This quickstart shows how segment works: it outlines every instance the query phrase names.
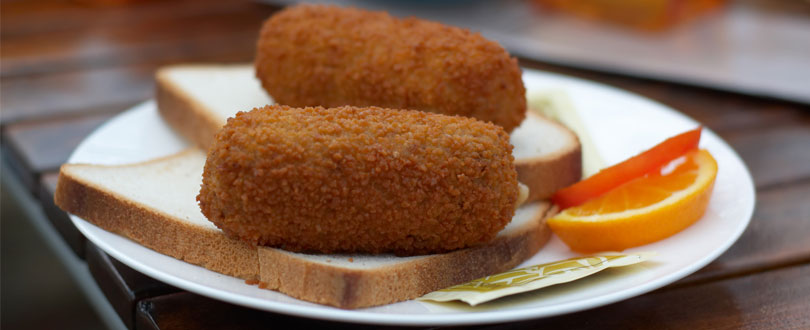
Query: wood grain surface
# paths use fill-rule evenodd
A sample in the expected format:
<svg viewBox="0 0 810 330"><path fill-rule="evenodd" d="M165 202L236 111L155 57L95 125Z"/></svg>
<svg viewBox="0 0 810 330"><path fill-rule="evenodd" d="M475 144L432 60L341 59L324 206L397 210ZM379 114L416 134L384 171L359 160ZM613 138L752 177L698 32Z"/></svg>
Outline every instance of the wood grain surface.
<svg viewBox="0 0 810 330"><path fill-rule="evenodd" d="M233 305L204 297L188 292L182 292L142 300L138 304L136 319L137 329L158 329L162 330L171 329L177 330L184 329L259 329L268 327L282 329L298 328L303 329L379 329L379 326L341 323L310 319L303 319L285 315L258 311Z"/></svg>
<svg viewBox="0 0 810 330"><path fill-rule="evenodd" d="M737 243L719 258L695 274L675 284L676 286L694 282L703 282L714 279L757 272L803 264L810 264L810 229L810 205L807 201L810 194L810 181L804 181L798 184L793 184L781 189L770 189L757 193L757 205L751 222Z"/></svg>
<svg viewBox="0 0 810 330"><path fill-rule="evenodd" d="M85 248L86 243L67 217L52 204L56 172L79 142L103 122L130 107L152 97L154 87L153 72L162 65L192 62L234 63L251 61L260 24L277 8L248 1L100 1L1 1L0 5L0 61L0 129L4 161L39 200L55 228L77 254L85 256L97 282L128 327L145 329L252 328L269 325L284 327L332 327L357 328L353 325L306 319L252 310L173 289L138 273L113 260L95 247ZM810 109L801 105L683 85L558 66L520 58L521 65L609 84L647 97L685 113L717 133L737 151L752 173L757 190L757 205L751 224L736 244L709 266L671 285L651 293L597 309L558 317L507 324L487 325L483 328L651 328L810 328L810 202Z"/></svg>

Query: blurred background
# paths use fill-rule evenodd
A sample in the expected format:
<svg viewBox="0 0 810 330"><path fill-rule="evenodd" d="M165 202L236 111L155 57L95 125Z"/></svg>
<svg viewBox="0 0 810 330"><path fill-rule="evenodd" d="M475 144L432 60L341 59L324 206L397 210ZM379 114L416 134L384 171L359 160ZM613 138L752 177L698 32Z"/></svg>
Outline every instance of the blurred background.
<svg viewBox="0 0 810 330"><path fill-rule="evenodd" d="M417 16L475 30L503 44L513 55L548 63L685 84L810 104L810 2L803 0L477 0L413 1L397 0L315 1L387 11L397 16ZM152 73L157 66L186 61L250 62L256 36L262 20L279 7L303 1L275 0L253 1L172 0L3 0L0 5L0 114L4 127L46 114L68 120L79 109L91 117L89 129L127 108L152 96ZM1 220L0 328L7 329L104 329L104 325L51 246L44 243L43 233L32 224L31 217L41 215L31 197L4 164L0 206ZM43 160L45 171L55 171L64 154ZM228 25L235 34L221 33L220 25ZM79 141L47 141L40 147L47 148L49 143L75 143ZM40 99L35 104L28 98L41 90ZM86 70L80 77L73 73Z"/></svg>

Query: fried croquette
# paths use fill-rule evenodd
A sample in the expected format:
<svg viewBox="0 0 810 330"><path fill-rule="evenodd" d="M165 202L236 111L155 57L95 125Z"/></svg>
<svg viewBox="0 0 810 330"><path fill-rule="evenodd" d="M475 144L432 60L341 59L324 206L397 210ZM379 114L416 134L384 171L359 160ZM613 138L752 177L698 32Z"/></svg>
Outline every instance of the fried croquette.
<svg viewBox="0 0 810 330"><path fill-rule="evenodd" d="M450 115L461 115L495 123L509 132L524 120L526 108L525 90L517 60L513 58L498 44L470 31L414 18L398 19L385 13L318 5L299 5L280 11L265 22L260 34L255 61L257 75L263 86L278 103L297 107L312 106L334 107L348 105L421 110Z"/></svg>
<svg viewBox="0 0 810 330"><path fill-rule="evenodd" d="M335 253L340 252L375 253L392 252L401 255L437 253L483 244L494 238L513 216L518 196L518 187L508 135L501 127L470 118L442 115L418 111L352 107L326 108L319 107L295 108L284 106L268 106L237 114L219 131L207 157L201 190L197 198L203 214L227 235L250 243L301 252Z"/></svg>

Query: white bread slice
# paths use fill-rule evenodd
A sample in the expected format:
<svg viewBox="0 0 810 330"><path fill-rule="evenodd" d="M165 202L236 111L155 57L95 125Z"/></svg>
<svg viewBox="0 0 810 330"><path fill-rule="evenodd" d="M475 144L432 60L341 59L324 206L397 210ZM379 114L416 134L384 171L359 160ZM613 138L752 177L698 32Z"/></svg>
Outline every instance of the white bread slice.
<svg viewBox="0 0 810 330"><path fill-rule="evenodd" d="M54 198L57 206L95 224L104 229L129 238L142 245L159 252L217 272L249 280L258 280L259 265L256 247L225 237L222 232L202 215L195 200L200 188L202 169L206 155L197 149L190 149L175 155L137 164L113 166L66 164L62 166Z"/></svg>
<svg viewBox="0 0 810 330"><path fill-rule="evenodd" d="M539 251L551 235L544 221L550 210L548 203L531 203L518 209L510 224L499 233L495 240L486 245L442 254L408 257L388 255L318 255L294 253L272 248L250 246L240 241L229 239L202 215L195 199L200 187L205 155L201 150L193 148L177 154L136 164L113 165L66 164L62 166L55 194L55 202L59 207L104 229L129 238L144 246L159 252L217 272L260 283L260 287L272 289L302 300L344 308L362 308L412 299L435 290L513 268Z"/></svg>
<svg viewBox="0 0 810 330"><path fill-rule="evenodd" d="M178 65L160 68L156 74L156 98L161 116L177 131L191 142L206 150L213 142L214 134L224 125L227 119L237 113L273 103L271 99L262 88L255 76L252 65Z"/></svg>
<svg viewBox="0 0 810 330"><path fill-rule="evenodd" d="M231 65L200 65L178 65L163 67L156 72L156 99L160 114L173 128L194 144L206 149L212 144L215 134L226 122L227 118L234 116L238 111L244 111L269 104L273 102L256 79L253 66L249 64ZM526 120L511 133L511 142L515 147L515 163L519 180L530 188L529 202L550 197L553 192L581 179L581 157L580 144L575 134L565 127L538 115L528 110Z"/></svg>

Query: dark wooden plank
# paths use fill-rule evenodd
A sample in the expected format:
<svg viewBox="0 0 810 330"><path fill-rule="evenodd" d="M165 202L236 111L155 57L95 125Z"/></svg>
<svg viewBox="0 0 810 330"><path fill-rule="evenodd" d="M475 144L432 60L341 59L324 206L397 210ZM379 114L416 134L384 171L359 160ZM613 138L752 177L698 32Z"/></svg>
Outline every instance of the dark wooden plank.
<svg viewBox="0 0 810 330"><path fill-rule="evenodd" d="M120 67L96 68L81 71L19 77L0 80L0 92L3 96L0 100L0 106L3 110L3 115L0 119L3 125L19 121L105 111L112 108L126 108L153 97L154 89L154 71L164 65L175 64L179 61L169 60ZM213 54L189 54L184 63L207 63L211 62L234 63L249 62L254 54L239 50L226 49Z"/></svg>
<svg viewBox="0 0 810 330"><path fill-rule="evenodd" d="M810 300L805 299L810 295L810 266L804 265L681 289L656 292L592 310L556 317L514 323L460 328L513 329L567 329L571 328L618 329L645 329L655 327L683 329L744 328L750 329L803 328L810 326L810 318L806 312L810 307ZM312 328L316 327L365 328L361 326L299 318L247 309L184 292L142 300L138 307L137 329L244 329L261 328L270 325L282 328Z"/></svg>
<svg viewBox="0 0 810 330"><path fill-rule="evenodd" d="M719 278L761 271L769 269L810 262L810 203L806 203L810 195L810 180L778 189L767 190L758 194L756 210L749 226L735 245L719 258L700 271L675 284L678 286L714 280Z"/></svg>
<svg viewBox="0 0 810 330"><path fill-rule="evenodd" d="M247 1L229 2L209 1L202 3L195 1L153 1L132 3L124 6L91 7L73 2L46 1L42 3L15 3L4 5L2 12L3 60L0 105L3 110L2 123L100 110L104 108L128 106L151 97L153 93L153 72L162 65L186 62L249 62L253 56L256 38L260 24L275 8Z"/></svg>
<svg viewBox="0 0 810 330"><path fill-rule="evenodd" d="M253 54L260 25L273 11L271 7L237 2L221 9L209 8L205 11L183 11L184 7L170 6L171 2L159 2L165 4L167 11L175 11L176 15L159 15L145 16L128 24L117 24L103 28L95 27L90 31L83 29L63 29L13 37L5 36L2 57L4 64L0 72L3 78L25 75L57 72L104 66L117 66L158 61L180 61L188 59L189 54L213 54L231 52ZM112 8L100 7L93 12L97 16L105 16ZM139 15L138 11L124 12L130 16ZM88 44L87 38L98 40Z"/></svg>
<svg viewBox="0 0 810 330"><path fill-rule="evenodd" d="M58 43L45 46L50 40L37 41L38 43L17 44L11 43L3 46L9 54L4 54L4 66L0 74L5 79L14 77L81 70L91 68L109 67L162 61L181 62L187 60L191 54L216 54L237 52L251 56L245 59L252 58L258 31L258 24L246 24L250 27L239 30L223 29L210 33L206 31L217 24L203 20L194 20L192 24L179 28L174 28L156 32L134 31L142 34L118 36L106 36L111 41L89 45L80 45L83 34L68 35ZM239 17L228 17L229 20L242 21ZM121 34L130 34L135 32L124 30Z"/></svg>
<svg viewBox="0 0 810 330"><path fill-rule="evenodd" d="M7 124L13 122L58 116L64 116L91 111L97 112L103 109L117 108L119 109L136 104L151 97L153 93L153 75L157 65L142 65L126 67L108 68L39 76L28 76L0 80L0 92L4 96L0 101L0 106L3 110L2 124Z"/></svg>
<svg viewBox="0 0 810 330"><path fill-rule="evenodd" d="M810 265L799 266L675 290L660 291L592 310L552 318L486 327L486 329L719 329L806 329L810 328L810 278Z"/></svg>
<svg viewBox="0 0 810 330"><path fill-rule="evenodd" d="M23 181L29 183L29 189L36 192L40 174L49 171L56 171L61 164L65 162L78 144L97 127L110 118L113 114L106 113L101 114L56 120L13 124L6 127L3 133L4 141L12 152L12 156L18 159L22 169L19 174Z"/></svg>
<svg viewBox="0 0 810 330"><path fill-rule="evenodd" d="M249 0L235 0L226 2L214 0L186 0L116 1L111 1L107 4L97 1L47 0L35 1L3 1L0 5L0 10L2 29L0 36L8 38L26 37L68 30L81 30L88 31L111 28L168 19L207 15L213 13L231 12L237 10L241 10L251 5Z"/></svg>
<svg viewBox="0 0 810 330"><path fill-rule="evenodd" d="M84 259L85 257L86 239L73 224L67 214L56 206L53 199L58 177L58 172L50 172L42 175L40 182L40 187L38 197L41 205L48 219L63 239L71 249L79 258Z"/></svg>
<svg viewBox="0 0 810 330"><path fill-rule="evenodd" d="M696 87L674 86L668 83L656 82L657 83L634 86L630 90L665 104L697 120L724 137L726 133L744 130L767 130L782 126L787 126L799 122L810 122L810 110L807 106L786 102L759 98L727 92L709 90Z"/></svg>
<svg viewBox="0 0 810 330"><path fill-rule="evenodd" d="M142 330L149 329L171 330L188 329L261 329L267 328L290 329L320 329L324 328L333 329L398 329L394 327L385 327L333 322L301 318L268 312L259 311L215 300L187 292L181 292L142 300L138 305L136 320L136 329Z"/></svg>
<svg viewBox="0 0 810 330"><path fill-rule="evenodd" d="M179 290L142 274L111 258L88 240L87 249L87 264L90 272L106 297L126 326L130 329L134 329L135 317L135 310L137 302L148 297L154 297L172 293Z"/></svg>
<svg viewBox="0 0 810 330"><path fill-rule="evenodd" d="M796 122L795 125L775 127L766 130L746 131L741 131L725 134L724 137L741 156L751 172L757 187L764 187L775 186L810 178L810 120ZM810 113L805 117L810 117Z"/></svg>

